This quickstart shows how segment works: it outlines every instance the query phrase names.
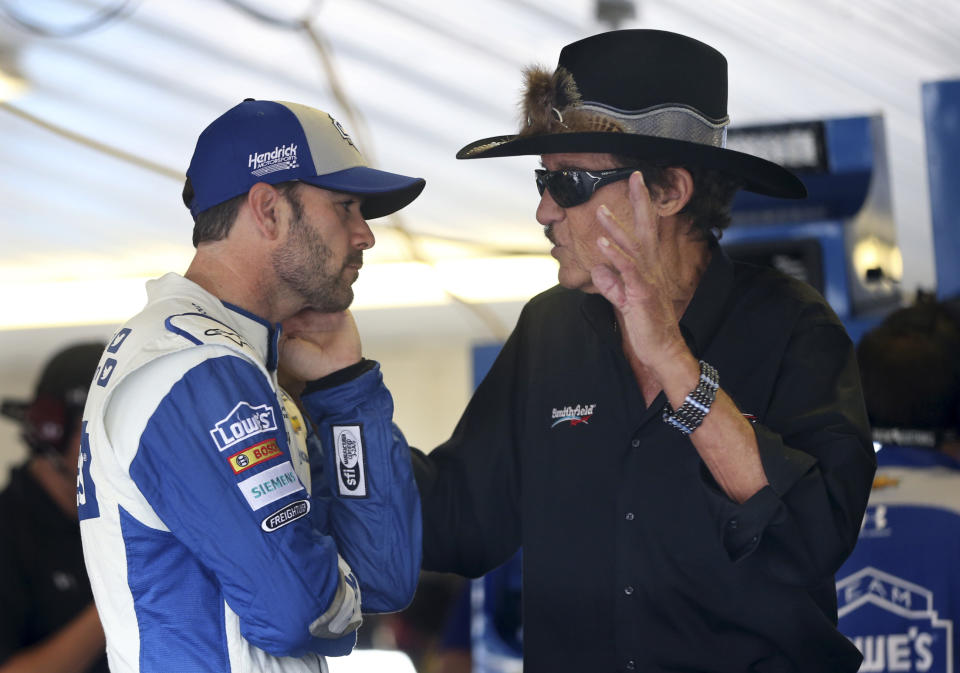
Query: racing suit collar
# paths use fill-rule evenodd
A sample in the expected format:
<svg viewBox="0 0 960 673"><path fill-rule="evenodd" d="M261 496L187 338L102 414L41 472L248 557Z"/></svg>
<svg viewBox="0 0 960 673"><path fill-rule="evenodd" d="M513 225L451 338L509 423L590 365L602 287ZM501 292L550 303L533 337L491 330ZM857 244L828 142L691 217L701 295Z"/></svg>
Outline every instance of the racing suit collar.
<svg viewBox="0 0 960 673"><path fill-rule="evenodd" d="M262 334L261 330L266 329L265 339L256 339L253 344L263 357L268 371L275 371L278 365L279 349L279 339L282 332L282 328L280 323L273 324L261 317L229 302L220 300L224 307L236 314L245 321L256 323L250 326L249 332L246 328L244 332L248 334ZM245 327L249 326L245 323Z"/></svg>

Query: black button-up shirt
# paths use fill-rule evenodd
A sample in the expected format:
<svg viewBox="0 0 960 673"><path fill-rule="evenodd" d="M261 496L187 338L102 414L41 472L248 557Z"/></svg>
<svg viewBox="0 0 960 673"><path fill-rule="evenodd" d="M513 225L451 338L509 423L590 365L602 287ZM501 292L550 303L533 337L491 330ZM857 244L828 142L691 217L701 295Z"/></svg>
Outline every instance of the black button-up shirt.
<svg viewBox="0 0 960 673"><path fill-rule="evenodd" d="M424 505L424 568L476 576L493 569L523 545L524 671L857 671L861 656L836 629L836 598L833 575L856 541L875 466L852 346L836 316L815 290L771 270L733 263L717 248L680 325L693 354L718 368L721 386L753 424L768 485L742 505L730 500L713 480L689 439L661 421L663 392L647 407L623 352L611 307L602 297L555 287L530 301L493 368L475 394L451 439L428 456L416 453L414 463Z"/></svg>
<svg viewBox="0 0 960 673"><path fill-rule="evenodd" d="M67 516L36 481L24 465L13 470L9 484L0 496L0 668L10 658L23 650L39 645L65 627L94 601L83 558L79 525L76 519ZM108 669L105 651L88 670L92 673L106 673Z"/></svg>

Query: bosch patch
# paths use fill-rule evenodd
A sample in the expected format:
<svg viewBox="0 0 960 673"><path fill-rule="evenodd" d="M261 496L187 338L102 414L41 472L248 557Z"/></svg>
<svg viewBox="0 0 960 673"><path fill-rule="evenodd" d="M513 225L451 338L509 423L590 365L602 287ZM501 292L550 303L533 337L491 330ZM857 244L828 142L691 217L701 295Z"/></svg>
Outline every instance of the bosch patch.
<svg viewBox="0 0 960 673"><path fill-rule="evenodd" d="M274 439L270 439L236 453L229 457L228 460L235 474L239 474L244 471L256 465L284 454Z"/></svg>

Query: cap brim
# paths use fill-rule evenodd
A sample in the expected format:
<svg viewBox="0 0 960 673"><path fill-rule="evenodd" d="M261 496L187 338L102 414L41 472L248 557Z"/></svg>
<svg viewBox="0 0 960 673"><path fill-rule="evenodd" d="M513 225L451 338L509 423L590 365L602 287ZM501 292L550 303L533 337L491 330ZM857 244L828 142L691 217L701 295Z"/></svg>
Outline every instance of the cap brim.
<svg viewBox="0 0 960 673"><path fill-rule="evenodd" d="M367 167L360 166L320 176L300 179L300 181L329 190L364 196L361 212L365 219L374 219L391 214L408 205L418 197L425 187L425 180L387 172Z"/></svg>
<svg viewBox="0 0 960 673"><path fill-rule="evenodd" d="M679 140L628 133L588 132L574 132L525 136L497 136L478 140L463 147L455 156L459 159L468 159L560 153L605 153L630 156L645 160L666 160L673 164L690 164L720 170L743 180L746 191L782 198L801 199L806 197L807 191L801 180L782 166L755 156L731 150Z"/></svg>

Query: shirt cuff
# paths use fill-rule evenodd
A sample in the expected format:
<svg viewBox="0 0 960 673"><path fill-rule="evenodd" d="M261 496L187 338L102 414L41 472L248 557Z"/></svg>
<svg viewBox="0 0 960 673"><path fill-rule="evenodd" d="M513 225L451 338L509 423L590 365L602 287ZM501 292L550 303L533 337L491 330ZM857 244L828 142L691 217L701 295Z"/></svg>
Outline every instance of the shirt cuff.
<svg viewBox="0 0 960 673"><path fill-rule="evenodd" d="M306 395L310 393L329 389L346 383L356 379L376 366L376 361L363 358L359 362L334 372L324 377L308 382L305 387L301 395Z"/></svg>

